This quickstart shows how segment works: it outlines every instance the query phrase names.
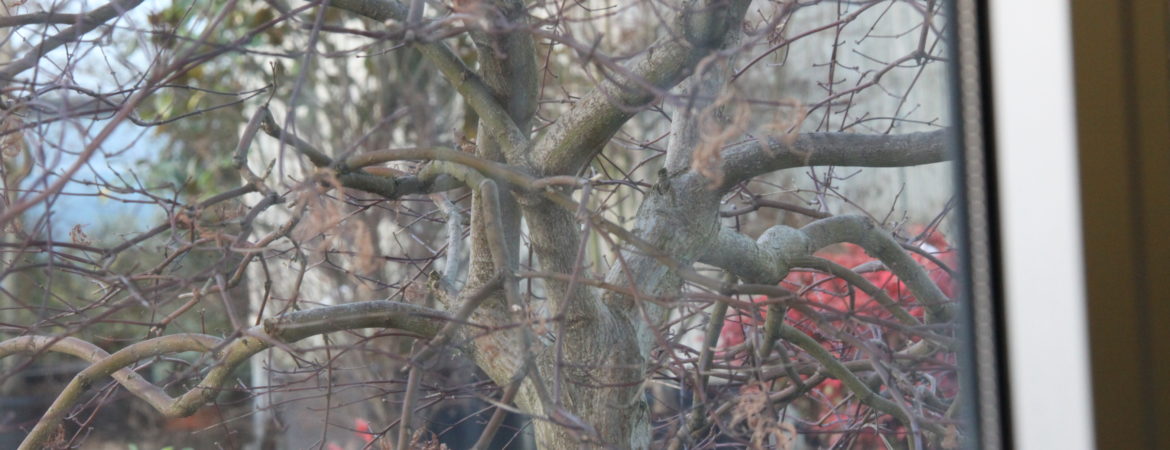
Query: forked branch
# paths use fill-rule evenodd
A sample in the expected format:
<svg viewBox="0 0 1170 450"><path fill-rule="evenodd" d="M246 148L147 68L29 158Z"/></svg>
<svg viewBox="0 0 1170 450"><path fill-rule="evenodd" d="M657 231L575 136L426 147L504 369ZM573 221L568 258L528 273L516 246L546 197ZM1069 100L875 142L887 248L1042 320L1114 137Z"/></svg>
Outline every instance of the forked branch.
<svg viewBox="0 0 1170 450"><path fill-rule="evenodd" d="M870 255L882 261L911 291L928 312L927 323L945 322L953 316L951 301L931 279L925 269L912 258L891 235L864 216L844 215L816 221L799 230L783 226L773 226L755 241L733 231L721 230L718 241L699 261L725 269L748 281L769 284L780 282L792 267L815 267L833 272L839 270L810 257L814 252L829 245L846 242L861 246ZM888 297L875 291L877 300L904 323L911 324L911 317ZM860 284L858 279L850 276L850 281L867 291L874 291L868 283Z"/></svg>
<svg viewBox="0 0 1170 450"><path fill-rule="evenodd" d="M674 31L652 45L648 51L627 66L624 74L614 74L575 104L571 110L557 120L534 148L533 160L538 170L545 174L570 174L601 152L604 146L629 118L653 101L660 90L670 89L688 77L701 60L720 47L728 35L740 26L750 1L738 0L693 0L685 2L673 23Z"/></svg>
<svg viewBox="0 0 1170 450"><path fill-rule="evenodd" d="M20 449L40 449L66 415L81 399L81 395L98 381L109 376L167 417L183 417L192 414L214 396L228 380L231 373L241 364L257 353L278 344L292 343L311 336L338 331L368 328L389 328L407 331L423 338L432 338L448 318L444 313L414 305L388 301L371 301L331 306L296 312L268 319L261 325L242 331L235 340L226 342L214 337L195 334L174 334L134 343L111 355L79 339L24 336L0 342L0 358L18 353L60 352L80 357L94 363L72 379L21 444ZM162 355L188 351L206 352L216 363L195 387L174 399L127 368L140 361Z"/></svg>

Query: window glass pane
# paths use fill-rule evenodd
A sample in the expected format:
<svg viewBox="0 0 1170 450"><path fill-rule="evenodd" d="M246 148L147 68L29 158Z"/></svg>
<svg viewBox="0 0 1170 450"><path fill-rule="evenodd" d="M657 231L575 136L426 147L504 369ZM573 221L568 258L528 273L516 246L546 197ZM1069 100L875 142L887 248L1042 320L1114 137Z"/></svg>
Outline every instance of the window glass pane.
<svg viewBox="0 0 1170 450"><path fill-rule="evenodd" d="M0 73L4 105L0 264L0 412L0 444L163 447L478 448L956 448L977 443L967 297L967 198L959 178L961 114L955 106L956 10L946 1L702 1L336 0L329 2L89 2L20 2L0 24L7 37Z"/></svg>

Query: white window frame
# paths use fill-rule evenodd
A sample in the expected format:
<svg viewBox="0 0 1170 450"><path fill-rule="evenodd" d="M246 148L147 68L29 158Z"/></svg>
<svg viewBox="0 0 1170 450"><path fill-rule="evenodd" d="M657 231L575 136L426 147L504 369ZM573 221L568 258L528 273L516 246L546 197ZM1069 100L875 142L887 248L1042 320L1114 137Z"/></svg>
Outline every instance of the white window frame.
<svg viewBox="0 0 1170 450"><path fill-rule="evenodd" d="M1094 449L1083 254L1077 158L1071 27L1068 1L1057 0L989 1L990 62L1002 255L1010 411L1014 449Z"/></svg>

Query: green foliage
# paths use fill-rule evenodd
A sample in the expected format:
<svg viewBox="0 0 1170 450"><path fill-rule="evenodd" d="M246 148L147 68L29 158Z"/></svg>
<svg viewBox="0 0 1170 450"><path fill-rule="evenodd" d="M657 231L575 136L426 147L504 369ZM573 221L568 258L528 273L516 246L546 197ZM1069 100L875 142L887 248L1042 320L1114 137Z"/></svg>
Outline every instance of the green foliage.
<svg viewBox="0 0 1170 450"><path fill-rule="evenodd" d="M231 156L238 130L247 119L248 111L268 96L263 93L247 102L237 103L270 80L268 60L249 57L242 53L233 53L188 67L155 94L140 109L144 118L165 123L155 128L156 136L166 141L146 172L151 182L172 185L187 199L219 191L238 182L238 175L231 167ZM173 58L190 50L198 54L215 50L215 46L203 44L190 48L228 2L223 0L207 1L182 0L174 2L149 16L155 50ZM285 21L269 26L280 14L265 5L239 5L226 14L214 35L212 41L225 45L259 30L254 37L242 44L244 49L279 53L286 42L285 36L293 25ZM183 120L167 122L180 116Z"/></svg>

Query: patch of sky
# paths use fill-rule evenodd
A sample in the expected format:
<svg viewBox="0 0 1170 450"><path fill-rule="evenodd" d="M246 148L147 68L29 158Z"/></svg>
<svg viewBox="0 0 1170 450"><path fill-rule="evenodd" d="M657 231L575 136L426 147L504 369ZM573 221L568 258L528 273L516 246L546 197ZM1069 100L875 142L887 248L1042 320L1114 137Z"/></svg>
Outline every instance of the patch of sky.
<svg viewBox="0 0 1170 450"><path fill-rule="evenodd" d="M163 137L128 123L121 123L100 146L100 147L64 187L61 193L28 212L25 217L26 229L40 228L44 232L64 236L77 225L88 231L100 228L110 228L128 232L150 225L162 215L157 200L135 192L156 187L148 185L144 173L156 160L154 153L163 142ZM56 181L60 173L76 163L79 151L94 140L94 135L103 127L110 125L108 120L89 122L84 128L75 122L59 122L44 126L38 136L29 136L30 147L41 149L32 153L36 164L21 188L27 193L42 190ZM36 226L45 223L52 225L49 229Z"/></svg>
<svg viewBox="0 0 1170 450"><path fill-rule="evenodd" d="M38 93L23 119L27 123L42 122L24 133L35 167L22 184L22 197L26 197L54 183L63 171L77 163L79 155L110 122L115 109L131 92L125 88L138 86L157 57L156 46L149 42L149 14L170 6L173 2L149 0L111 22L112 32L102 26L82 37L83 45L64 45L46 54L37 67L22 73L21 78L36 78ZM129 233L151 226L163 216L159 203L168 201L136 193L149 189L153 192L168 192L147 184L151 167L158 163L157 152L167 141L167 137L126 121L116 124L110 134L58 195L26 213L24 219L25 229L58 240L67 238L69 231L80 225L87 232L102 230ZM7 39L17 57L29 50L45 37L57 33L68 25L19 27ZM17 13L52 11L64 13L83 13L105 5L106 1L32 1L22 5Z"/></svg>

